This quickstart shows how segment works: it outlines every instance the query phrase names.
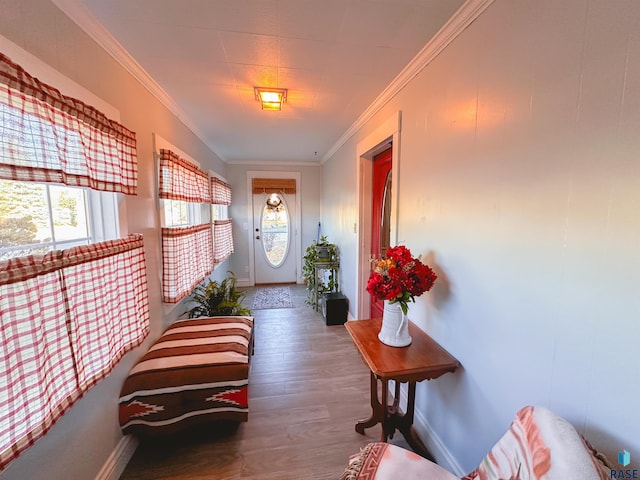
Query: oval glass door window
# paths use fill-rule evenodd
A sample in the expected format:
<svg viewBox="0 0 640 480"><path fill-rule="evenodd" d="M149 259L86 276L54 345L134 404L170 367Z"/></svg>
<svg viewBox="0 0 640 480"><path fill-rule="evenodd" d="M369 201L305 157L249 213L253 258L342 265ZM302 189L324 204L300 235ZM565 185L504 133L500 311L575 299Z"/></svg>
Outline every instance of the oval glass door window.
<svg viewBox="0 0 640 480"><path fill-rule="evenodd" d="M281 265L286 258L289 246L290 228L289 215L284 201L279 195L274 193L268 196L266 203L263 209L261 223L261 235L262 243L267 260L272 267L277 267Z"/></svg>
<svg viewBox="0 0 640 480"><path fill-rule="evenodd" d="M387 175L384 188L380 227L380 250L382 256L390 245L390 227L391 213L392 173L391 168Z"/></svg>

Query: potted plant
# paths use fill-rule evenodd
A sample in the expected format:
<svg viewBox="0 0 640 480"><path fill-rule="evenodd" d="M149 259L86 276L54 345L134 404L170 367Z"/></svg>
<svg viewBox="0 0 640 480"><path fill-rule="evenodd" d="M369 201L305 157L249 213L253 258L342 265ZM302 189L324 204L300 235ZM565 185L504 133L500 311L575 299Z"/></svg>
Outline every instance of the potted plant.
<svg viewBox="0 0 640 480"><path fill-rule="evenodd" d="M214 280L198 285L191 294L191 302L197 304L188 311L189 318L208 316L242 316L251 315L251 311L241 303L247 293L236 289L236 278L233 272L229 271L230 276L226 278L220 283Z"/></svg>
<svg viewBox="0 0 640 480"><path fill-rule="evenodd" d="M317 306L318 297L326 292L334 292L338 291L338 286L337 265L339 258L339 253L336 245L327 241L327 236L322 236L318 241L314 240L307 248L303 257L304 262L302 272L308 294L308 298L307 303ZM316 264L327 265L328 275L320 277L316 268Z"/></svg>

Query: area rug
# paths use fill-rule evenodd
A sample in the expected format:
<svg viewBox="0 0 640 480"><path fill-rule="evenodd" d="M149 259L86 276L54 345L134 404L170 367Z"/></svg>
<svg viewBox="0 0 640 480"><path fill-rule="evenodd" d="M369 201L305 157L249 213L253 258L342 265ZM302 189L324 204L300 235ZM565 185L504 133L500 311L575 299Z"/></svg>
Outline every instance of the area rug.
<svg viewBox="0 0 640 480"><path fill-rule="evenodd" d="M251 308L253 310L267 309L284 308L293 308L291 297L290 287L269 287L267 288L259 288L255 293Z"/></svg>

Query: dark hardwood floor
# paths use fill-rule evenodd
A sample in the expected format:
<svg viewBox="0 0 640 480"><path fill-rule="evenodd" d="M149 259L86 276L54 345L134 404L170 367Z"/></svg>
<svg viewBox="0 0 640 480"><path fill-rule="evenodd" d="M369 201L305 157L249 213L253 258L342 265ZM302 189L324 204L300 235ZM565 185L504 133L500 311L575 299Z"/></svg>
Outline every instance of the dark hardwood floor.
<svg viewBox="0 0 640 480"><path fill-rule="evenodd" d="M349 457L369 442L380 440L380 425L368 429L364 436L355 432L355 421L369 416L369 375L344 326L326 326L322 316L305 303L306 291L303 286L292 285L294 308L254 310L255 328L255 353L251 361L248 422L239 424L213 424L170 437L143 440L120 480L147 479L217 479L294 480L337 479L345 468ZM244 303L250 307L255 289L250 289ZM406 446L400 434L396 434L394 443Z"/></svg>

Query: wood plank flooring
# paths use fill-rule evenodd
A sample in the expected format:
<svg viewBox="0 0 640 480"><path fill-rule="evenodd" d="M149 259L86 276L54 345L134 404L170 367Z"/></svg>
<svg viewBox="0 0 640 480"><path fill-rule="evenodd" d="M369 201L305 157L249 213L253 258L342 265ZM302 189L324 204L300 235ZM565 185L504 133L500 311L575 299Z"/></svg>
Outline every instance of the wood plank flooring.
<svg viewBox="0 0 640 480"><path fill-rule="evenodd" d="M311 480L338 479L345 467L349 457L369 442L379 440L381 431L380 425L368 429L365 435L358 434L354 428L356 421L369 416L369 373L359 356L344 326L326 326L322 316L305 303L306 291L303 286L291 285L294 308L254 310L255 328L255 349L250 374L248 422L239 424L213 424L169 437L143 440L120 480L199 479ZM244 304L251 305L255 289L249 289ZM396 434L394 443L406 446L400 434Z"/></svg>

